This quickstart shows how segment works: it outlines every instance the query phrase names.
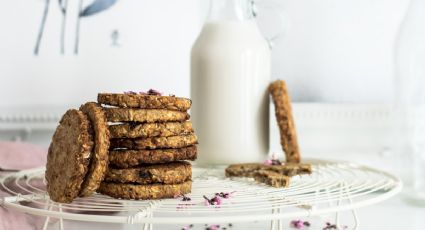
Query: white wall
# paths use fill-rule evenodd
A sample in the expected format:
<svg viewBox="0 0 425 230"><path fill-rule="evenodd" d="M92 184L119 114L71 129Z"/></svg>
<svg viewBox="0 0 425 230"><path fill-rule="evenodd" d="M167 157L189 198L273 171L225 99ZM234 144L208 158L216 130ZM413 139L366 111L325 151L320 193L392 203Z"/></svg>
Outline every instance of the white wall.
<svg viewBox="0 0 425 230"><path fill-rule="evenodd" d="M87 100L95 100L98 92L119 92L131 90L140 91L155 88L164 92L189 97L189 57L191 46L201 26L199 0L176 1L172 0L133 0L119 1L116 5L104 12L81 20L80 47L80 54L76 56L72 54L75 23L68 26L66 53L63 57L59 52L59 46L61 15L57 1L50 1L50 5L46 28L43 38L39 57L32 54L44 7L44 0L16 0L0 2L0 107L43 106L76 106ZM111 47L110 33L115 29L120 30L119 47ZM70 9L75 11L78 1L70 0Z"/></svg>
<svg viewBox="0 0 425 230"><path fill-rule="evenodd" d="M288 20L289 27L284 38L278 41L273 54L273 76L286 79L291 90L291 94L296 101L308 101L378 103L390 101L392 96L393 60L394 43L397 32L409 0L281 0L280 3Z"/></svg>

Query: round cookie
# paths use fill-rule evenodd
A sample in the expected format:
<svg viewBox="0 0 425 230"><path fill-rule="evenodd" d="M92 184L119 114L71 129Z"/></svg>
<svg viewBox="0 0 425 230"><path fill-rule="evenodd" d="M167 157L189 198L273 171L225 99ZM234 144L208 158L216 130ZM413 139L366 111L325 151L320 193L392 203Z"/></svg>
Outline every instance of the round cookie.
<svg viewBox="0 0 425 230"><path fill-rule="evenodd" d="M197 157L197 146L190 146L186 147L174 149L164 149L142 150L116 150L110 151L109 160L111 164L116 166L120 168L127 168L135 166L142 164L151 164L164 163L183 160L195 160Z"/></svg>
<svg viewBox="0 0 425 230"><path fill-rule="evenodd" d="M129 107L135 108L156 109L164 109L184 111L188 110L191 106L192 103L190 99L171 96L152 95L130 94L122 94L102 93L98 93L98 102L104 104L126 108Z"/></svg>
<svg viewBox="0 0 425 230"><path fill-rule="evenodd" d="M108 121L113 122L160 122L181 121L189 120L190 116L187 112L171 110L159 109L145 109L123 108L104 108L106 116Z"/></svg>
<svg viewBox="0 0 425 230"><path fill-rule="evenodd" d="M47 183L47 190L50 197L53 201L64 203L71 203L78 195L87 172L90 161L93 144L92 128L86 115L80 111L72 109L66 112L61 119L59 124L53 136L48 152L45 176Z"/></svg>
<svg viewBox="0 0 425 230"><path fill-rule="evenodd" d="M124 148L136 150L139 149L150 149L173 148L180 148L190 146L198 143L196 135L192 134L184 135L165 137L136 138L132 139L123 138L111 139L111 149L120 148Z"/></svg>
<svg viewBox="0 0 425 230"><path fill-rule="evenodd" d="M166 184L179 184L191 179L192 175L192 168L190 163L186 162L172 162L170 163L159 164L149 165L143 165L139 167L135 168L121 169L115 169L109 168L109 169L105 177L105 181L110 182L126 183L149 184L157 183Z"/></svg>
<svg viewBox="0 0 425 230"><path fill-rule="evenodd" d="M109 126L109 130L110 132L111 138L132 138L145 137L168 136L172 136L193 133L193 129L191 121L185 121L183 122L176 122L154 123L128 123L113 125Z"/></svg>
<svg viewBox="0 0 425 230"><path fill-rule="evenodd" d="M90 164L89 169L82 186L79 196L85 197L90 195L97 190L104 178L109 163L108 158L109 148L110 144L109 139L109 132L107 123L105 115L101 106L94 102L88 102L80 107L80 111L87 115L93 127L94 133L94 146L92 159Z"/></svg>
<svg viewBox="0 0 425 230"><path fill-rule="evenodd" d="M98 190L99 193L110 196L115 198L124 199L134 199L138 200L140 199L144 200L148 199L152 199L173 198L180 195L186 194L191 192L192 181L190 180L180 184L154 184L144 185L128 184L114 183L102 182Z"/></svg>

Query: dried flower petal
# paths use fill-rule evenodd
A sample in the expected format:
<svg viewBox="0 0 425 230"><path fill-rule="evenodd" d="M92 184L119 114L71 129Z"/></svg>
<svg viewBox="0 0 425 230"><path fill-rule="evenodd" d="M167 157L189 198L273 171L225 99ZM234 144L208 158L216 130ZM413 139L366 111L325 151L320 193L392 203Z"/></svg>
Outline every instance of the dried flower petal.
<svg viewBox="0 0 425 230"><path fill-rule="evenodd" d="M203 197L205 200L204 202L206 206L213 205L221 205L222 203L222 198L225 199L227 199L231 197L231 194L235 193L237 191L232 191L234 192L225 192L215 193L215 196L213 198L209 199L207 196L203 195Z"/></svg>
<svg viewBox="0 0 425 230"><path fill-rule="evenodd" d="M272 160L272 164L275 165L281 165L283 164L279 161L281 160Z"/></svg>
<svg viewBox="0 0 425 230"><path fill-rule="evenodd" d="M230 193L226 192L219 192L221 193L217 193L214 195L221 197L222 198L226 198L224 199L230 198L230 195L235 192Z"/></svg>
<svg viewBox="0 0 425 230"><path fill-rule="evenodd" d="M212 198L212 200L211 200L213 205L221 205L222 201L220 197L218 196L214 196L216 197Z"/></svg>
<svg viewBox="0 0 425 230"><path fill-rule="evenodd" d="M220 226L221 225L215 224L213 225L211 225L206 228L206 230L219 230Z"/></svg>
<svg viewBox="0 0 425 230"><path fill-rule="evenodd" d="M326 222L326 226L322 229L325 230L337 230L338 228L339 227L335 224L331 224L330 222ZM347 226L343 226L343 229L347 229Z"/></svg>
<svg viewBox="0 0 425 230"><path fill-rule="evenodd" d="M282 165L285 163L283 163L278 159L274 156L272 156L272 159L269 159L264 162L265 165Z"/></svg>
<svg viewBox="0 0 425 230"><path fill-rule="evenodd" d="M153 89L149 89L147 93L149 95L154 95L161 96L162 94L158 91Z"/></svg>
<svg viewBox="0 0 425 230"><path fill-rule="evenodd" d="M272 160L269 159L265 161L264 164L267 165L272 165Z"/></svg>
<svg viewBox="0 0 425 230"><path fill-rule="evenodd" d="M124 94L137 95L137 93L133 91L128 91L124 92Z"/></svg>
<svg viewBox="0 0 425 230"><path fill-rule="evenodd" d="M203 198L204 196L205 201L205 205L209 206L210 205L221 205L222 201L221 203L221 198L218 196L214 196L214 197L210 199L204 195Z"/></svg>
<svg viewBox="0 0 425 230"><path fill-rule="evenodd" d="M206 196L203 196L205 200L204 203L205 207L206 206L212 205L211 204L210 198L209 200Z"/></svg>
<svg viewBox="0 0 425 230"><path fill-rule="evenodd" d="M290 223L290 227L298 229L304 229L304 227L310 227L310 223L308 221L298 220L292 220Z"/></svg>

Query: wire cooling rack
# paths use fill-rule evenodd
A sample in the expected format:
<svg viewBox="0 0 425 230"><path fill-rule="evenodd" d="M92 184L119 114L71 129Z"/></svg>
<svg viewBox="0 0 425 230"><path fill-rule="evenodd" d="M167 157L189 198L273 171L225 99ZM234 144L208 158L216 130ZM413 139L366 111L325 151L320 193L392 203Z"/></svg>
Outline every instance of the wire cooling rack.
<svg viewBox="0 0 425 230"><path fill-rule="evenodd" d="M0 185L12 196L3 198L0 204L8 209L46 217L43 229L46 229L50 218L56 218L60 220L60 229L63 229L63 219L72 220L113 223L144 224L144 229L152 229L153 224L186 224L261 221L268 220L272 221L271 229L281 229L281 220L287 218L296 218L331 213L335 213L338 223L338 212L350 210L357 224L358 220L354 209L380 202L398 193L402 187L401 181L395 176L388 173L371 168L351 163L347 163L311 160L313 167L313 174L292 177L289 188L274 188L261 184L249 179L229 179L224 176L224 167L193 168L193 182L192 193L187 195L192 200L184 202L182 198L142 201L115 199L99 194L86 198L77 198L72 204L62 204L51 201L45 190L44 168L33 169L14 173L0 179ZM231 193L230 197L222 200L221 205L206 205L204 196L211 198L219 192L226 192Z"/></svg>

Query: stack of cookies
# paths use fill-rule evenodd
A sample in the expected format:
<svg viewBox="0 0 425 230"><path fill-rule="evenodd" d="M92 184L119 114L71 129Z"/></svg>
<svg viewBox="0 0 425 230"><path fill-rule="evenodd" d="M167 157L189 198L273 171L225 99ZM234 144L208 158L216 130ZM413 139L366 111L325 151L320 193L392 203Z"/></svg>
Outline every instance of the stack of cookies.
<svg viewBox="0 0 425 230"><path fill-rule="evenodd" d="M191 100L172 96L162 96L153 89L145 93L138 93L130 92L122 94L116 94L102 93L98 95L98 103L105 105L104 110L109 126L110 139L109 168L97 192L117 198L130 199L150 199L169 198L190 192L192 172L191 164L183 160L195 160L197 155L197 138L193 131L188 112L191 106Z"/></svg>
<svg viewBox="0 0 425 230"><path fill-rule="evenodd" d="M192 171L191 164L184 160L195 160L197 156L197 138L194 133L187 111L191 106L191 100L172 96L162 96L152 89L146 93L98 94L98 102L87 102L78 109L70 109L63 116L52 138L48 153L45 177L47 182L47 191L54 202L70 203L77 197L88 197L96 191L116 198L131 199L151 199L170 198L191 192L191 183Z"/></svg>

